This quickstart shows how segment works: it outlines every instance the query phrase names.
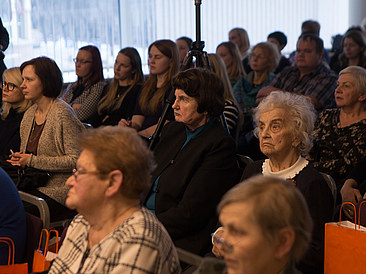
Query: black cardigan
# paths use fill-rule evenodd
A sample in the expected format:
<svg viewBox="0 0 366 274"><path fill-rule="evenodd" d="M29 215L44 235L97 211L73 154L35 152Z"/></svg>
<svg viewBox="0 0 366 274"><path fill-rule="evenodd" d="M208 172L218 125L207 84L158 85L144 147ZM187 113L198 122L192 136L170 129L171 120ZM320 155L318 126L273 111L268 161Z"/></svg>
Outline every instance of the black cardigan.
<svg viewBox="0 0 366 274"><path fill-rule="evenodd" d="M155 205L156 214L169 233L176 246L202 255L211 249L211 234L216 228L217 220L216 207L224 193L239 181L240 173L237 167L235 145L234 141L222 127L217 120L215 123L197 137L192 140L181 150L186 138L185 126L178 122L170 122L164 128L159 142L156 147L155 152L157 167L152 176L152 183L160 176L156 192Z"/></svg>

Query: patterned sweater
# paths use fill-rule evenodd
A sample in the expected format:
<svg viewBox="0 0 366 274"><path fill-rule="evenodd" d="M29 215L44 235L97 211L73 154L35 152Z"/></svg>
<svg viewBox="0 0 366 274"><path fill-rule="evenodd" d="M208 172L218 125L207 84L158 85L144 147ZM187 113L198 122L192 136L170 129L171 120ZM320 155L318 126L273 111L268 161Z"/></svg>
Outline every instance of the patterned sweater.
<svg viewBox="0 0 366 274"><path fill-rule="evenodd" d="M121 224L96 245L90 248L88 246L88 234L90 226L87 220L81 215L77 215L69 226L66 237L61 248L48 273L128 273L132 274L141 273L180 273L180 269L179 260L174 246L167 232L155 216L146 209L142 208Z"/></svg>

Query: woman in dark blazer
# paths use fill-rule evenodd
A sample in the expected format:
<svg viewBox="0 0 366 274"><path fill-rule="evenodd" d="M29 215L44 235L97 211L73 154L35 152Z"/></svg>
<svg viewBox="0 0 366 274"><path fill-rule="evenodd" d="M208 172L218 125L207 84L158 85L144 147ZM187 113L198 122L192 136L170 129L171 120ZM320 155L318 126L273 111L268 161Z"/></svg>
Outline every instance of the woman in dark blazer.
<svg viewBox="0 0 366 274"><path fill-rule="evenodd" d="M153 211L168 231L176 246L201 255L210 250L210 233L214 231L217 223L216 206L225 192L238 182L239 176L237 167L235 145L234 141L221 125L217 117L221 114L224 108L224 91L222 82L216 75L208 71L200 69L190 69L179 74L172 80L176 98L173 107L176 122L168 123L163 129L160 141L154 150L157 166L152 178L153 183L145 201L146 206Z"/></svg>

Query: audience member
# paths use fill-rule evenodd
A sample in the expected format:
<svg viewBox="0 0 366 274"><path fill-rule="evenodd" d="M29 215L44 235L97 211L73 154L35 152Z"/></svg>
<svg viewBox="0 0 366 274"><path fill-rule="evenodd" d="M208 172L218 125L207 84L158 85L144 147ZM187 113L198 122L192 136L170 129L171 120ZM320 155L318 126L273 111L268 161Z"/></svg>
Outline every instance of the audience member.
<svg viewBox="0 0 366 274"><path fill-rule="evenodd" d="M262 42L254 46L250 55L249 56L250 60L250 64L252 71L242 78L234 85L233 89L234 95L240 106L245 115L251 116L252 112L252 108L256 107L256 97L259 90L263 87L269 84L274 77L275 76L273 72L276 68L280 59L280 56L277 49L272 43L266 42Z"/></svg>
<svg viewBox="0 0 366 274"><path fill-rule="evenodd" d="M351 66L344 69L340 72L335 93L335 98L338 108L323 111L319 116L315 126L314 137L314 147L311 154L311 158L314 162L315 168L332 176L335 180L339 191L345 179L354 166L363 158L366 152L366 69L356 66Z"/></svg>
<svg viewBox="0 0 366 274"><path fill-rule="evenodd" d="M232 137L233 137L235 140L241 126L242 118L242 114L239 108L239 106L233 94L232 88L229 80L227 72L226 67L222 60L218 55L214 54L208 54L208 56L211 68L214 73L219 76L223 83L224 87L224 92L225 102L224 113L228 128Z"/></svg>
<svg viewBox="0 0 366 274"><path fill-rule="evenodd" d="M277 31L269 34L267 38L267 41L273 43L277 47L281 57L280 61L274 73L277 74L283 70L283 69L291 64L287 58L283 55L280 53L287 44L287 39L286 35L283 32Z"/></svg>
<svg viewBox="0 0 366 274"><path fill-rule="evenodd" d="M2 98L3 104L1 109L0 130L0 155L5 155L7 156L11 153L10 150L16 151L20 151L20 139L19 130L21 121L23 117L24 113L32 104L30 100L25 100L22 89L20 87L23 81L21 73L19 68L16 67L5 70L3 74L2 89Z"/></svg>
<svg viewBox="0 0 366 274"><path fill-rule="evenodd" d="M3 60L5 58L5 54L3 52L8 48L9 42L9 34L5 27L4 27L0 16L0 78L2 78L2 75L6 68L5 64Z"/></svg>
<svg viewBox="0 0 366 274"><path fill-rule="evenodd" d="M323 51L323 41L318 37L311 34L303 34L298 40L297 44L295 65L286 68L273 79L269 86L262 88L257 95L257 100L259 101L264 97L268 95L271 91L280 89L285 91L292 92L310 97L311 100L317 110L319 110L333 107L335 105L333 93L336 86L337 77L331 70L326 67L322 61Z"/></svg>
<svg viewBox="0 0 366 274"><path fill-rule="evenodd" d="M140 199L150 186L150 176L154 165L153 156L141 139L132 129L117 127L105 127L100 129L91 129L81 138L80 143L83 149L77 162L77 167L66 183L69 188L66 204L70 209L75 209L79 212L70 225L62 246L48 273L180 273L179 260L174 246L167 232L154 215L140 205Z"/></svg>
<svg viewBox="0 0 366 274"><path fill-rule="evenodd" d="M179 53L180 65L182 65L185 57L188 52L189 52L192 47L192 44L193 42L191 38L184 36L182 36L176 40L176 44L178 48Z"/></svg>
<svg viewBox="0 0 366 274"><path fill-rule="evenodd" d="M189 69L178 74L173 81L176 99L173 105L174 113L176 121L169 123L163 128L160 140L156 147L154 152L157 163L157 167L153 173L151 188L145 200L146 207L154 212L170 234L176 246L197 254L203 255L210 250L210 234L215 228L217 221L215 209L223 194L239 181L234 141L224 129L217 118L224 110L224 88L221 79L210 71L203 69Z"/></svg>
<svg viewBox="0 0 366 274"><path fill-rule="evenodd" d="M126 119L123 119L118 123L122 126L126 126L134 128L143 136L149 138L154 133L159 119L162 113L166 99L167 99L172 91L171 84L172 78L179 70L179 54L176 44L170 40L157 40L150 45L148 50L149 54L149 62L150 74L147 80L144 84L133 116L131 121L127 121ZM167 121L173 121L174 118L172 110L170 110L167 117Z"/></svg>
<svg viewBox="0 0 366 274"><path fill-rule="evenodd" d="M132 118L143 83L143 75L140 55L135 48L128 47L119 51L114 64L114 77L109 85L105 87L106 92L102 97L98 105L98 110L89 121L95 127L103 125L118 125L118 122L122 119L130 120Z"/></svg>
<svg viewBox="0 0 366 274"><path fill-rule="evenodd" d="M0 166L0 185L1 189L0 196L0 237L9 237L14 241L15 247L15 263L22 263L24 260L24 254L26 243L26 219L23 205L19 196L19 194L13 182L3 169ZM0 265L7 265L8 263L9 249L7 245L0 243Z"/></svg>
<svg viewBox="0 0 366 274"><path fill-rule="evenodd" d="M334 58L332 57L330 65L331 69L337 73L338 73L343 69L349 66L355 66L366 67L366 41L362 31L352 30L346 32L342 39L342 46L343 52L338 55L335 55Z"/></svg>
<svg viewBox="0 0 366 274"><path fill-rule="evenodd" d="M255 174L272 175L289 181L298 188L303 195L308 204L310 213L314 223L312 242L310 249L304 258L298 266L304 273L323 273L324 224L332 219L334 200L330 189L328 185L321 174L304 158L307 154L312 146L312 134L316 117L315 109L308 98L286 92L274 91L259 104L254 113L254 120L257 126L256 131L259 138L261 152L266 155L269 159L257 161L247 166L243 174L242 179L247 179Z"/></svg>
<svg viewBox="0 0 366 274"><path fill-rule="evenodd" d="M312 20L307 20L303 22L301 28L301 36L305 34L310 34L319 37L320 33L320 26L319 22ZM322 60L327 67L330 61L330 58L327 51L323 49L323 53ZM295 55L296 51L295 51L290 54L289 59L289 60L292 65L295 61Z"/></svg>
<svg viewBox="0 0 366 274"><path fill-rule="evenodd" d="M51 176L46 184L35 189L28 189L27 192L42 198L46 201L50 209L51 219L60 215L68 212L67 208L63 205L67 194L67 188L64 183L75 166L80 150L75 139L84 127L77 118L71 107L63 101L56 98L60 95L63 83L62 74L56 63L52 60L46 57L38 57L23 63L20 68L22 74L23 82L20 86L26 99L35 103L25 113L20 126L20 133L21 143L19 152L12 153L11 158L9 161L12 165L25 168L26 166L49 172Z"/></svg>
<svg viewBox="0 0 366 274"><path fill-rule="evenodd" d="M97 47L90 45L79 48L77 56L74 60L75 64L76 74L78 78L76 82L68 86L64 94L63 99L72 106L78 118L81 122L88 123L93 114L97 112L98 103L100 99L104 86L104 80L102 62L100 53Z"/></svg>
<svg viewBox="0 0 366 274"><path fill-rule="evenodd" d="M227 69L227 72L232 86L240 79L245 75L245 74L242 63L240 58L240 54L238 48L235 43L228 41L230 42L224 42L218 45L216 49L216 54L221 57Z"/></svg>
<svg viewBox="0 0 366 274"><path fill-rule="evenodd" d="M250 44L248 34L246 30L242 28L234 28L230 30L229 35L229 41L230 41L236 44L239 50L241 59L242 60L249 54Z"/></svg>
<svg viewBox="0 0 366 274"><path fill-rule="evenodd" d="M286 274L300 273L296 268L295 264L300 262L308 248L311 238L312 222L306 202L300 192L287 181L271 176L256 176L237 185L225 194L218 207L220 222L224 225L220 230L222 237L214 236L213 241L225 259L228 274L251 273L282 273Z"/></svg>

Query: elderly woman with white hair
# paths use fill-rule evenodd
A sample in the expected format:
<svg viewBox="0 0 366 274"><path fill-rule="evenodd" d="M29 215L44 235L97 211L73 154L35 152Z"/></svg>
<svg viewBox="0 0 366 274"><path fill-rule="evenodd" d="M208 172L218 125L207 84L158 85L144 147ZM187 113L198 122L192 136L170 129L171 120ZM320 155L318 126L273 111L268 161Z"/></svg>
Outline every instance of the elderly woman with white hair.
<svg viewBox="0 0 366 274"><path fill-rule="evenodd" d="M213 240L223 253L228 274L245 273L257 274L264 273L272 274L283 273L298 273L294 264L300 261L307 250L311 239L312 222L306 202L299 190L290 183L273 176L255 176L237 185L225 194L218 206L219 218L223 226L220 238L214 236Z"/></svg>
<svg viewBox="0 0 366 274"><path fill-rule="evenodd" d="M330 189L320 173L304 158L312 147L312 138L311 138L316 117L315 110L309 99L303 96L281 91L275 91L263 100L255 110L254 116L254 120L257 126L255 131L259 138L260 148L261 152L269 158L265 160L260 160L248 165L243 173L242 179L248 178L256 174L271 175L287 180L296 185L307 201L314 224L313 234L311 246L303 261L299 264L299 269L305 273L322 273L323 261L323 254L324 224L332 219L334 200Z"/></svg>

